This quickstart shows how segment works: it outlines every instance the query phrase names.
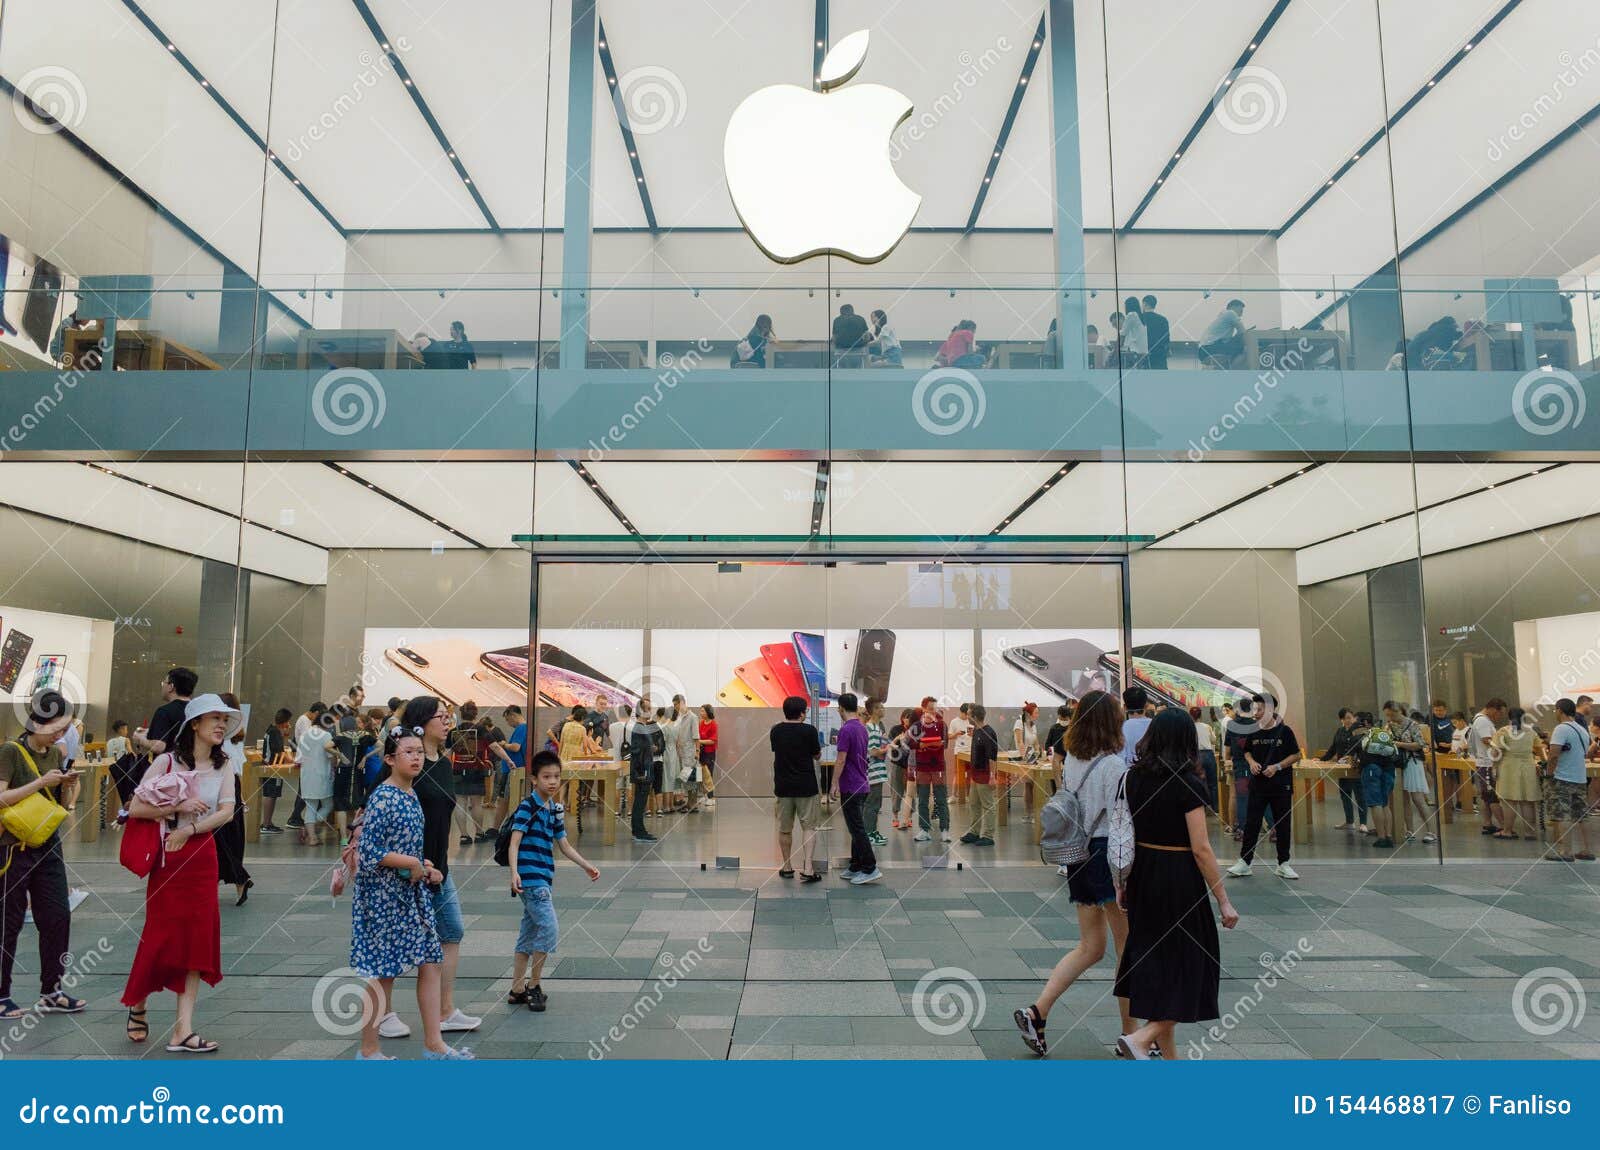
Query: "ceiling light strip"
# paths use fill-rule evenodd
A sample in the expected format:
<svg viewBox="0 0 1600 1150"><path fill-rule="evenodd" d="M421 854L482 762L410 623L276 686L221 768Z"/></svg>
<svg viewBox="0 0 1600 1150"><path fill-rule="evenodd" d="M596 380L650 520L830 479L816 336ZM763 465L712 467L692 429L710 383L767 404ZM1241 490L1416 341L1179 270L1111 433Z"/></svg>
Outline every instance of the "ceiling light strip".
<svg viewBox="0 0 1600 1150"><path fill-rule="evenodd" d="M156 39L167 51L171 57L211 98L284 177L294 186L311 205L341 237L347 234L342 226L329 210L269 147L267 143L198 68L193 62L134 0L122 0L125 7Z"/></svg>
<svg viewBox="0 0 1600 1150"><path fill-rule="evenodd" d="M828 48L828 0L815 0L814 9L813 65L811 73L814 92L821 90L821 72Z"/></svg>
<svg viewBox="0 0 1600 1150"><path fill-rule="evenodd" d="M1230 85L1235 74L1251 62L1289 4L1291 0L1277 0L1273 7L1230 69L1219 82L1200 113L1126 222L1117 231L1130 231L1189 150L1204 127L1212 118L1216 101L1221 92Z"/></svg>
<svg viewBox="0 0 1600 1150"><path fill-rule="evenodd" d="M1459 64L1520 4L1522 0L1508 0L1483 26L1470 36L1464 44L1381 126L1329 175L1276 231L1277 236L1283 235L1365 156L1381 142L1386 132L1391 130Z"/></svg>
<svg viewBox="0 0 1600 1150"><path fill-rule="evenodd" d="M831 463L827 460L820 460L817 464L816 474L810 519L810 535L817 536L821 534L822 523L829 493L829 485L831 477Z"/></svg>
<svg viewBox="0 0 1600 1150"><path fill-rule="evenodd" d="M1023 63L1018 82L1014 89L993 149L988 161L964 230L969 233L975 229L988 193L997 174L1001 159L1044 45L1046 34L1046 21L1042 14Z"/></svg>
<svg viewBox="0 0 1600 1150"><path fill-rule="evenodd" d="M1282 484L1286 484L1324 465L1322 462L1309 462L1292 474L1272 481L1222 506L1214 509L1190 521L1159 535L1151 542L1150 546L1155 546L1177 535L1238 507Z"/></svg>
<svg viewBox="0 0 1600 1150"><path fill-rule="evenodd" d="M233 518L244 525L253 527L323 551L327 548L308 539L224 509L189 496L149 482L130 474L105 465L89 461L78 461L83 465L102 474L139 486L161 495L207 511Z"/></svg>
<svg viewBox="0 0 1600 1150"><path fill-rule="evenodd" d="M481 550L494 550L463 532L447 524L336 462L324 460L323 465L348 479L431 524Z"/></svg>
<svg viewBox="0 0 1600 1150"><path fill-rule="evenodd" d="M499 226L488 205L422 94L420 88L405 67L403 62L365 0L351 0L355 8L437 141L442 150L491 229L498 233Z"/></svg>
<svg viewBox="0 0 1600 1150"><path fill-rule="evenodd" d="M658 231L658 225L638 151L636 140L628 117L623 88L617 70L604 24L597 16L599 59L626 150L648 228L651 233Z"/></svg>
<svg viewBox="0 0 1600 1150"><path fill-rule="evenodd" d="M1079 466L1079 461L1069 461L1056 468L1040 485L1036 490L1027 497L995 527L988 534L992 536L998 536L1041 498L1047 492L1064 479Z"/></svg>
<svg viewBox="0 0 1600 1150"><path fill-rule="evenodd" d="M590 487L592 492L613 515L627 532L637 538L643 537L610 495L601 487L597 479L581 461L568 459L567 463L584 482Z"/></svg>

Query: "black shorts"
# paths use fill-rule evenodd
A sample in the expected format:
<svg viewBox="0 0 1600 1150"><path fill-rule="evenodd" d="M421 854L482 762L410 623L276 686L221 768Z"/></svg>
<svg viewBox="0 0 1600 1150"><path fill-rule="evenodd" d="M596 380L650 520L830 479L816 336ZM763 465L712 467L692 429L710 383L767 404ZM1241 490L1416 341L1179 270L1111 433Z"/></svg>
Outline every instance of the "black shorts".
<svg viewBox="0 0 1600 1150"><path fill-rule="evenodd" d="M262 798L276 798L281 797L283 788L283 779L276 777L269 777L261 781L260 792Z"/></svg>
<svg viewBox="0 0 1600 1150"><path fill-rule="evenodd" d="M659 761L653 763L651 774L651 782L652 792L656 794L663 794L664 774L664 764Z"/></svg>
<svg viewBox="0 0 1600 1150"><path fill-rule="evenodd" d="M1090 853L1088 858L1070 868L1068 883L1070 901L1077 905L1098 906L1115 901L1116 894L1106 854L1107 841L1105 837L1090 838Z"/></svg>
<svg viewBox="0 0 1600 1150"><path fill-rule="evenodd" d="M472 768L455 772L455 795L460 796L476 796L481 797L485 795L485 781L487 777L487 770Z"/></svg>

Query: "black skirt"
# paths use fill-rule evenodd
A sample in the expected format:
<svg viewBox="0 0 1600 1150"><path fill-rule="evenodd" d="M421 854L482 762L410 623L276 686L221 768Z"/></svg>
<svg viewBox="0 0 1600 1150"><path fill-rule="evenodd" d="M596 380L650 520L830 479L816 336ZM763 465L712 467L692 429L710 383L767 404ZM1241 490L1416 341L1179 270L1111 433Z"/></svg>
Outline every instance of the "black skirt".
<svg viewBox="0 0 1600 1150"><path fill-rule="evenodd" d="M1208 889L1191 852L1153 849L1138 845L1127 885L1129 932L1115 983L1115 995L1128 998L1130 1013L1138 1019L1191 1023L1217 1019L1220 972L1219 940Z"/></svg>
<svg viewBox="0 0 1600 1150"><path fill-rule="evenodd" d="M213 835L216 847L218 882L241 886L250 881L250 876L244 864L245 842L245 803L236 801L233 816L229 823L217 829Z"/></svg>

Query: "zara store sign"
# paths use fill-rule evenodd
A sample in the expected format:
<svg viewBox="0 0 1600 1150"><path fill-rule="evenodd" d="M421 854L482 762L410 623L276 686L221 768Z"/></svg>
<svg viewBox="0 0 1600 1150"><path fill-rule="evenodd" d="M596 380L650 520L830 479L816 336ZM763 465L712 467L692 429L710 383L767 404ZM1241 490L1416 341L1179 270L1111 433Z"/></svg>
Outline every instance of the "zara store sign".
<svg viewBox="0 0 1600 1150"><path fill-rule="evenodd" d="M906 94L882 85L860 84L838 92L859 70L868 47L869 31L861 30L844 37L827 54L818 76L820 92L785 83L762 88L745 98L730 118L724 140L725 175L736 211L747 233L768 257L787 264L820 254L838 254L862 263L876 262L888 255L906 234L921 204L921 197L899 179L890 160L890 135L914 110Z"/></svg>

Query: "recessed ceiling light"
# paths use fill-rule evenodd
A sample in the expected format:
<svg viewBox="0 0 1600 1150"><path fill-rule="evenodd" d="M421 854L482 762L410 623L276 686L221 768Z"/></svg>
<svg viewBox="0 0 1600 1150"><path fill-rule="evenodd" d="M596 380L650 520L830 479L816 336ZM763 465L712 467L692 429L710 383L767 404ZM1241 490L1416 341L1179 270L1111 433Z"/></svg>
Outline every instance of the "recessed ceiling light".
<svg viewBox="0 0 1600 1150"><path fill-rule="evenodd" d="M175 45L169 41L166 45L167 50L172 51L176 51Z"/></svg>
<svg viewBox="0 0 1600 1150"><path fill-rule="evenodd" d="M409 87L414 86L412 80L408 77L404 79L404 84Z"/></svg>
<svg viewBox="0 0 1600 1150"><path fill-rule="evenodd" d="M1255 41L1249 44L1248 49L1252 51L1257 49L1258 45Z"/></svg>

